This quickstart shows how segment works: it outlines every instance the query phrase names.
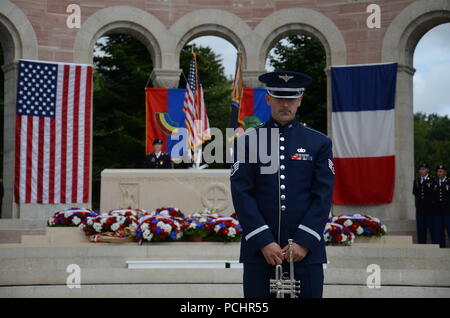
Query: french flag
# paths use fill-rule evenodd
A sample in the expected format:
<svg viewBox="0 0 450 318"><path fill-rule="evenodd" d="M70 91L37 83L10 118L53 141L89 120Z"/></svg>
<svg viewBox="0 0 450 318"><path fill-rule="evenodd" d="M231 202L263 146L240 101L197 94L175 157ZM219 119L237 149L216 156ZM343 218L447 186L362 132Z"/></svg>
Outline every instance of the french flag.
<svg viewBox="0 0 450 318"><path fill-rule="evenodd" d="M392 202L395 182L395 146L394 142L396 81L397 75L397 63L388 63L359 66L339 66L331 68L332 82L332 134L335 172L335 183L333 197L333 204L352 205L371 205L388 203Z"/></svg>

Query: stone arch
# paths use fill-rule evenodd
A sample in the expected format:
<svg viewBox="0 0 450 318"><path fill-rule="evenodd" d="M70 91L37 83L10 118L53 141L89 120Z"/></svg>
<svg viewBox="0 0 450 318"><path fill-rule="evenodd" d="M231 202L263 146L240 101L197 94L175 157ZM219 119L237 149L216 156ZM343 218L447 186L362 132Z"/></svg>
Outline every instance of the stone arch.
<svg viewBox="0 0 450 318"><path fill-rule="evenodd" d="M7 218L18 217L18 209L13 203L14 158L15 150L15 112L17 80L17 60L22 59L38 59L38 46L36 34L31 24L26 16L20 8L13 4L8 0L0 1L0 41L4 55L4 64L2 67L4 74L4 124L3 165L4 195L2 211L2 217Z"/></svg>
<svg viewBox="0 0 450 318"><path fill-rule="evenodd" d="M220 37L228 41L237 48L241 48L244 62L244 69L247 62L248 43L246 40L251 37L252 31L248 25L239 17L226 11L213 9L202 9L187 14L174 23L169 30L174 39L174 45L173 49L174 55L173 66L179 68L179 59L181 51L186 43L198 36L211 35Z"/></svg>
<svg viewBox="0 0 450 318"><path fill-rule="evenodd" d="M333 21L321 13L310 9L300 8L290 8L277 11L268 16L258 24L254 31L255 37L259 41L254 46L255 50L252 53L254 57L252 66L250 67L260 73L265 71L265 66L266 58L272 46L279 40L285 36L297 33L300 31L314 36L319 39L325 49L327 66L327 131L331 133L331 87L328 69L333 65L342 65L347 63L346 45L342 34ZM257 76L254 76L253 82L256 82Z"/></svg>
<svg viewBox="0 0 450 318"><path fill-rule="evenodd" d="M413 92L413 77L415 70L413 66L413 56L417 43L425 33L435 26L450 21L450 2L446 0L421 0L411 4L401 11L391 23L387 29L382 44L382 62L398 62L395 120L396 168L396 184L392 209L396 210L399 219L415 220L413 201L410 192L410 184L414 177L414 147Z"/></svg>
<svg viewBox="0 0 450 318"><path fill-rule="evenodd" d="M327 17L321 13L310 9L300 8L290 8L277 11L273 13L260 22L255 29L255 33L259 35L260 42L257 48L257 61L258 65L253 66L257 69L264 69L267 55L272 46L283 37L301 31L314 36L320 40L325 49L327 57L327 66L345 64L347 59L346 54L346 45L343 36L335 24Z"/></svg>
<svg viewBox="0 0 450 318"><path fill-rule="evenodd" d="M129 6L114 6L102 9L96 12L87 19L82 25L74 41L74 62L92 64L93 58L93 51L95 43L102 36L115 33L125 33L131 35L141 41L147 48L150 54L155 68L160 68L162 64L162 49L160 45L160 40L166 38L167 34L165 26L153 15L140 9Z"/></svg>
<svg viewBox="0 0 450 318"><path fill-rule="evenodd" d="M382 50L382 61L394 61L407 66L412 67L413 56L415 48L422 36L432 28L443 23L450 22L450 2L447 0L422 0L413 3L401 11L389 26L383 39Z"/></svg>
<svg viewBox="0 0 450 318"><path fill-rule="evenodd" d="M38 59L38 50L37 37L31 24L26 16L21 9L8 0L4 1L0 2L0 40L2 44L4 53L5 64L10 63L21 58L30 59Z"/></svg>

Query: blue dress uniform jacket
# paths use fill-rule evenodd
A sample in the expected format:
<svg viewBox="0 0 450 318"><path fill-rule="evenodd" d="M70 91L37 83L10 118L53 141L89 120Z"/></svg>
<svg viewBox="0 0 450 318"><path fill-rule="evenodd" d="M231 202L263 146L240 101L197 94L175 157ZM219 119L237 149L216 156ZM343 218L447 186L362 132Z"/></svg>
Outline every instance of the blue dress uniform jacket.
<svg viewBox="0 0 450 318"><path fill-rule="evenodd" d="M238 137L234 149L234 164L231 171L231 190L234 207L243 230L240 259L241 263L266 263L261 251L262 247L272 242L277 242L283 248L290 238L310 251L300 264L327 263L323 233L330 211L334 177L331 140L323 134L303 125L296 120L282 127L271 118L269 121ZM279 165L275 173L267 174L261 173L261 167L268 167L269 163L263 163L262 157L258 155L256 160L250 162L252 155L259 152L265 141L268 149L267 153L278 160ZM278 135L273 137L277 142L270 145L272 133L277 133L269 128L278 128ZM267 128L267 141L262 134L262 128ZM256 141L250 139L256 135Z"/></svg>

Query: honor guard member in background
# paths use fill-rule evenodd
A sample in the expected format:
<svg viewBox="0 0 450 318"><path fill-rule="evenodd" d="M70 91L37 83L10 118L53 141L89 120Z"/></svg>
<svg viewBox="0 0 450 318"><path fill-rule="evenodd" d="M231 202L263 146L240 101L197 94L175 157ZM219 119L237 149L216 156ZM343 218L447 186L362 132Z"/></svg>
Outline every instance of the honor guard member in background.
<svg viewBox="0 0 450 318"><path fill-rule="evenodd" d="M435 241L435 234L432 215L434 194L434 181L433 177L429 175L429 166L425 163L421 163L419 166L419 177L414 180L413 191L413 195L415 196L416 218L417 234L418 244L426 244L427 240L427 229L429 229L433 241Z"/></svg>
<svg viewBox="0 0 450 318"><path fill-rule="evenodd" d="M435 224L437 235L437 241L442 249L445 247L445 230L447 233L447 235L450 239L450 182L447 176L448 171L446 167L442 165L439 165L436 170L436 177L434 187L434 202L435 220Z"/></svg>
<svg viewBox="0 0 450 318"><path fill-rule="evenodd" d="M164 152L162 152L162 143L163 143L161 139L155 139L153 143L154 151L154 152L147 155L146 154L145 162L145 166L146 168L157 169L168 169L172 168L171 158L169 154Z"/></svg>
<svg viewBox="0 0 450 318"><path fill-rule="evenodd" d="M235 140L234 149L235 158L230 175L233 204L243 230L243 237L241 241L240 261L244 268L243 280L244 296L249 298L258 297L271 297L269 289L269 279L275 279L275 265L282 264L284 272L288 272L289 264L288 239L293 239L293 258L295 262L295 279L300 281L300 298L322 297L323 285L323 264L327 262L323 233L330 211L334 177L331 140L323 134L305 126L294 118L301 103L305 85L312 81L308 75L296 72L270 72L260 76L259 80L266 84L267 93L266 100L271 109L271 117L267 122L247 131ZM268 154L277 162L263 163L260 156ZM261 170L272 164L276 164L275 173L265 173ZM249 142L254 135L258 140ZM272 134L276 134L274 138L275 142L271 142ZM250 161L256 153L257 160ZM267 131L267 138L263 137Z"/></svg>

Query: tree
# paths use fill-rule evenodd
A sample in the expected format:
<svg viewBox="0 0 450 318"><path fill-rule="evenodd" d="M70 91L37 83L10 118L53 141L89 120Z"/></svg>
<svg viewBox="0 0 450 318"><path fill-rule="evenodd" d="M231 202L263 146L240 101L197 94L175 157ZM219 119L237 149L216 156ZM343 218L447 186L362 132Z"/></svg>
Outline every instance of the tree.
<svg viewBox="0 0 450 318"><path fill-rule="evenodd" d="M428 163L433 173L437 165L441 164L448 165L450 156L450 119L447 115L443 116L432 114L416 113L414 116L414 140L415 162L415 168L422 162Z"/></svg>
<svg viewBox="0 0 450 318"><path fill-rule="evenodd" d="M327 86L326 81L326 76L324 70L326 66L326 55L324 47L318 39L305 35L299 34L289 36L276 44L274 48L274 54L269 56L269 64L273 66L275 71L297 71L305 73L311 76L313 80L306 88L305 94L300 108L297 114L298 119L313 128L325 133L327 132L327 117L326 90Z"/></svg>
<svg viewBox="0 0 450 318"><path fill-rule="evenodd" d="M94 74L93 169L93 206L98 208L99 204L101 170L108 168L143 168L145 149L145 88L153 67L150 55L145 46L135 38L125 34L116 34L108 36L105 41L98 41L96 49L101 53L93 59L96 67ZM198 54L198 64L200 77L204 88L204 95L211 127L218 127L224 130L229 120L231 84L226 79L220 57L208 47L196 47L195 50ZM191 46L186 46L182 51L180 61L181 67L187 76L191 57ZM181 76L180 87L185 88L185 79ZM147 87L151 87L150 81Z"/></svg>
<svg viewBox="0 0 450 318"><path fill-rule="evenodd" d="M145 149L145 87L153 67L149 52L143 44L131 36L123 34L115 34L107 37L106 41L98 41L96 49L102 53L94 58L95 69L94 80L93 161L93 206L98 208L99 200L101 171L106 168L141 168L143 165Z"/></svg>

